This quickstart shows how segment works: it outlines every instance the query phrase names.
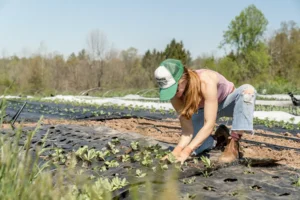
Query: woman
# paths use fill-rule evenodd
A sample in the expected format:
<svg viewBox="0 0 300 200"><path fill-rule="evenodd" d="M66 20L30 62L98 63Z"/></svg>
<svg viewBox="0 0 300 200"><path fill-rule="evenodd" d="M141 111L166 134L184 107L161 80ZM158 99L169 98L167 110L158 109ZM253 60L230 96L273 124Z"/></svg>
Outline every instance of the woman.
<svg viewBox="0 0 300 200"><path fill-rule="evenodd" d="M233 117L230 140L219 159L219 162L226 163L232 162L238 159L239 141L245 131L253 131L253 117L256 95L256 91L253 86L246 84L239 87L235 88L233 83L229 81L222 75L214 71L206 69L202 69L193 71L183 66L180 60L168 59L161 63L159 67L155 70L155 77L160 88L160 100L170 100L172 105L179 115L179 119L182 127L182 134L179 142L172 152L178 161L183 163L192 153L196 155L206 150L212 149L214 145L214 140L211 135L215 125L216 119L224 116Z"/></svg>

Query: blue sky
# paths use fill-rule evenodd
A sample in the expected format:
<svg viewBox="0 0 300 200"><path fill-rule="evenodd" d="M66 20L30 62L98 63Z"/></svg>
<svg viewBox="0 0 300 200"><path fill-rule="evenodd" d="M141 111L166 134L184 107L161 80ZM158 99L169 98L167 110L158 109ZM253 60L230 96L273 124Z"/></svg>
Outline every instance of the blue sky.
<svg viewBox="0 0 300 200"><path fill-rule="evenodd" d="M135 46L141 55L148 49L154 49L163 50L172 38L183 41L186 48L190 50L194 58L204 53L222 55L222 51L217 48L222 39L223 33L227 28L231 20L241 12L247 5L253 4L264 13L269 22L267 35L279 28L282 21L294 20L300 27L300 0L197 0L154 0L150 1L134 0L97 0L80 0L0 0L0 58L3 51L7 55L15 54L20 55L36 52L42 41L45 51L52 52L56 51L65 55L76 52L86 47L86 39L90 31L98 29L105 33L109 43L113 43L114 47L120 50Z"/></svg>

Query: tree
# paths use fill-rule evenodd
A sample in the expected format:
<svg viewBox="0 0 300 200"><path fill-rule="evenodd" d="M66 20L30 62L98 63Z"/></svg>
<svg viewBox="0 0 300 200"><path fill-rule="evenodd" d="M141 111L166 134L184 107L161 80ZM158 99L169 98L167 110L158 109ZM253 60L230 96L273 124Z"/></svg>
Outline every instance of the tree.
<svg viewBox="0 0 300 200"><path fill-rule="evenodd" d="M285 22L281 23L281 28L275 31L271 38L269 38L268 43L268 50L269 54L272 59L270 73L272 76L282 80L283 79L291 83L292 85L299 86L300 82L298 76L300 72L300 29L293 20L289 22Z"/></svg>
<svg viewBox="0 0 300 200"><path fill-rule="evenodd" d="M145 71L147 75L148 78L149 76L149 80L153 86L154 84L155 86L156 82L154 75L154 72L155 70L163 60L164 58L164 57L163 53L158 51L155 49L153 49L152 52L150 50L146 51L146 52L142 59L142 66Z"/></svg>
<svg viewBox="0 0 300 200"><path fill-rule="evenodd" d="M266 29L268 22L263 13L253 5L250 5L239 14L241 15L236 16L234 20L232 20L228 27L228 30L224 32L224 39L221 44L221 47L228 45L232 46L236 51L236 55L245 54L250 50L254 50L258 46L261 41L262 36Z"/></svg>
<svg viewBox="0 0 300 200"><path fill-rule="evenodd" d="M101 87L102 77L103 79L103 73L105 62L105 55L107 52L107 48L108 44L106 35L102 32L99 30L92 30L88 36L87 40L88 50L92 60L91 63L91 64L95 70L97 82L97 87Z"/></svg>
<svg viewBox="0 0 300 200"><path fill-rule="evenodd" d="M262 38L263 34L266 29L268 22L263 13L253 5L250 5L241 12L235 19L231 21L227 31L225 31L223 36L224 38L221 43L221 47L225 47L228 45L232 47L231 52L227 57L225 62L220 63L234 63L233 66L235 66L235 71L232 75L237 74L239 75L235 77L237 83L251 80L255 77L262 75L268 69L269 65L269 57L267 51L266 45L263 43ZM229 66L226 64L227 68Z"/></svg>
<svg viewBox="0 0 300 200"><path fill-rule="evenodd" d="M184 65L189 65L191 62L191 56L189 51L185 49L182 41L178 42L177 43L175 39L173 39L166 47L163 53L165 59L170 58L181 60Z"/></svg>

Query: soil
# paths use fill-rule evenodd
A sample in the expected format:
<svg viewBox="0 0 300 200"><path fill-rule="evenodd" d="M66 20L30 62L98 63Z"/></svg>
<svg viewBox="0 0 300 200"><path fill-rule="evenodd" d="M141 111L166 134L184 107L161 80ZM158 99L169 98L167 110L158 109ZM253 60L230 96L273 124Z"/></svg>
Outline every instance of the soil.
<svg viewBox="0 0 300 200"><path fill-rule="evenodd" d="M247 158L272 159L279 160L279 164L285 165L289 167L300 169L300 144L299 133L295 136L287 132L277 133L260 129L256 129L254 135L248 134L244 134L241 141L241 149L243 156ZM181 129L179 121L176 119L152 120L131 118L127 119L116 119L100 121L84 121L60 120L44 119L42 123L51 125L64 124L64 125L73 124L84 126L102 126L104 125L119 131L125 134L134 132L151 138L160 141L168 143L176 144L180 137ZM22 126L36 126L36 123L26 123ZM11 125L5 124L1 128L7 128ZM21 124L15 124L16 128Z"/></svg>

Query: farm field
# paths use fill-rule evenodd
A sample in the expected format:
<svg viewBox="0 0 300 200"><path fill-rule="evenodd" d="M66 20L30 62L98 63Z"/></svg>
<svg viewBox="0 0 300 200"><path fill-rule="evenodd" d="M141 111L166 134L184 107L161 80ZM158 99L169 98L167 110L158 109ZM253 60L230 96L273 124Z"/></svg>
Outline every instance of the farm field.
<svg viewBox="0 0 300 200"><path fill-rule="evenodd" d="M180 199L278 199L299 199L300 185L300 135L298 117L298 108L291 105L287 106L261 105L256 105L255 134L244 134L241 144L242 157L239 161L228 165L219 165L217 160L222 148L216 148L200 156L190 158L183 166L171 162L161 162L160 158L165 155L176 143L180 136L180 125L174 110L170 109L170 104L153 102L153 99L144 99L140 102L138 98L109 98L77 97L64 102L54 97L40 100L11 98L6 100L6 115L1 132L4 137L13 138L22 123L23 128L17 145L22 146L27 145L28 135L36 128L41 115L40 127L31 138L29 150L33 156L41 146L46 149L38 158L40 163L52 162L50 169L54 169L58 166L66 169L71 167L74 171L71 176L77 177L79 171L98 183L100 179L101 184L106 181L108 189L115 199L140 199L146 195L154 199L168 193ZM9 122L26 101L27 102L14 125L14 131ZM221 118L216 125L225 124L230 128L231 118ZM177 193L168 188L178 187ZM277 116L273 113L282 113L286 115ZM87 98L90 102L80 101ZM149 190L156 191L149 194Z"/></svg>

